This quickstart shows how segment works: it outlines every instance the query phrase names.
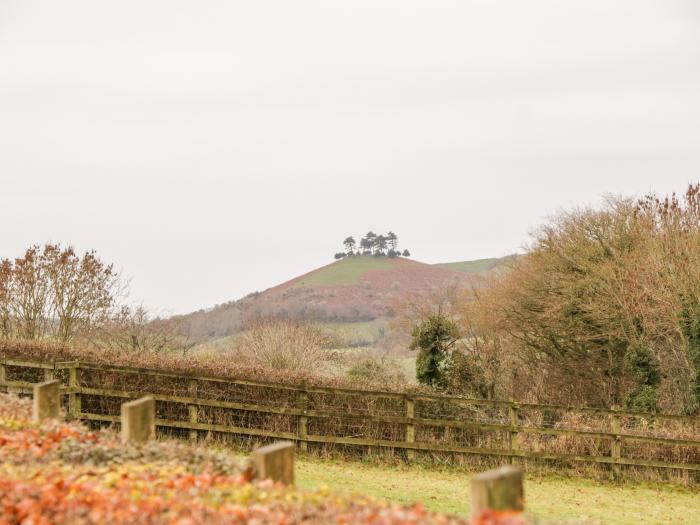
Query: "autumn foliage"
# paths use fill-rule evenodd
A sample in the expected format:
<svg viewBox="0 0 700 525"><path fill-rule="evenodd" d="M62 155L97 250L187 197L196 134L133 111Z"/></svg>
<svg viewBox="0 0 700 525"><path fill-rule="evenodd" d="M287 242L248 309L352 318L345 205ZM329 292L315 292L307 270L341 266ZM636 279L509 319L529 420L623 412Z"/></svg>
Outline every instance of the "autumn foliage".
<svg viewBox="0 0 700 525"><path fill-rule="evenodd" d="M496 396L559 404L606 406L618 405L634 411L695 414L700 410L700 185L692 185L683 196L660 197L652 194L640 200L609 197L602 207L561 212L536 232L527 253L513 262L512 268L486 289L478 290L476 301L467 302L461 317L465 334L474 334L474 352L483 362L483 375L489 377Z"/></svg>
<svg viewBox="0 0 700 525"><path fill-rule="evenodd" d="M245 523L304 524L328 523L339 524L467 524L467 520L427 512L421 504L401 507L361 496L339 496L325 489L306 491L276 485L268 481L251 482L249 471L225 454L172 442L156 442L140 447L122 445L115 434L108 431L92 432L78 424L54 421L37 424L30 422L30 404L9 396L1 396L0 404L0 525L97 524L241 524Z"/></svg>

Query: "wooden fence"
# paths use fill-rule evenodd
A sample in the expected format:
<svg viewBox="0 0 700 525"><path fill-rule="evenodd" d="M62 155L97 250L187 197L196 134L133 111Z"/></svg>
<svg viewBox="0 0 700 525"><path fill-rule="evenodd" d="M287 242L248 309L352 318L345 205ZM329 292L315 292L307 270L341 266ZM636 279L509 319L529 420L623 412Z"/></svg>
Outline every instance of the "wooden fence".
<svg viewBox="0 0 700 525"><path fill-rule="evenodd" d="M206 433L293 440L303 452L310 446L334 446L365 449L385 448L400 451L410 461L417 453L456 454L493 458L512 463L534 460L544 460L568 464L577 463L607 464L614 476L620 476L621 466L669 469L700 472L700 417L649 414L590 408L579 408L406 393L365 391L304 385L292 385L194 375L164 370L134 368L82 362L34 362L4 359L0 363L0 390L25 394L31 393L33 384L52 379L62 380L61 393L69 417L85 421L119 423L118 407L123 401L149 395L156 399L156 425L160 433L174 433L194 440Z"/></svg>

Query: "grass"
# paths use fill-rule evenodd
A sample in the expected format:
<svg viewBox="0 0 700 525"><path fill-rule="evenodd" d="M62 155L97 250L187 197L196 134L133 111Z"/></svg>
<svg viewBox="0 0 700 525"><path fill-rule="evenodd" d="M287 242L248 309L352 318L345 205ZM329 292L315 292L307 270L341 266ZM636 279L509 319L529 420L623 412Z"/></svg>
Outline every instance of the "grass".
<svg viewBox="0 0 700 525"><path fill-rule="evenodd" d="M544 522L564 521L574 523L579 520L616 525L677 524L700 525L700 491L667 484L607 484L590 480L553 477L536 477L526 481L527 508L532 515ZM470 473L456 470L436 470L419 467L378 466L355 462L299 458L297 465L297 484L304 489L325 486L342 493L359 493L404 504L422 501L428 509L464 516L469 515Z"/></svg>
<svg viewBox="0 0 700 525"><path fill-rule="evenodd" d="M466 273L482 273L490 270L506 260L510 258L510 256L502 258L491 258L468 261L464 261L448 263L444 263L437 265L454 270Z"/></svg>
<svg viewBox="0 0 700 525"><path fill-rule="evenodd" d="M358 342L364 344L374 344L381 338L388 329L388 321L385 319L376 319L372 321L350 322L345 323L341 322L325 323L318 323L321 327L335 333L343 342L346 346L356 346Z"/></svg>
<svg viewBox="0 0 700 525"><path fill-rule="evenodd" d="M305 277L296 284L297 286L310 285L333 285L354 284L358 282L367 271L390 268L393 264L394 260L384 257L359 256L346 258L313 272Z"/></svg>

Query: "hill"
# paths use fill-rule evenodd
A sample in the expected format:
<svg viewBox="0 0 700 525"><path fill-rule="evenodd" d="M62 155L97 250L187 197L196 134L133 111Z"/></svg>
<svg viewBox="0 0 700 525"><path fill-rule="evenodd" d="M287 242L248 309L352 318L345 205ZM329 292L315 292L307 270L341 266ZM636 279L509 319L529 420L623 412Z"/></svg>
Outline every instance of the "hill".
<svg viewBox="0 0 700 525"><path fill-rule="evenodd" d="M499 258L490 258L467 261L444 263L440 263L435 265L461 272L473 274L484 274L503 266L518 256L514 254Z"/></svg>
<svg viewBox="0 0 700 525"><path fill-rule="evenodd" d="M464 271L458 271L447 266L426 264L409 259L365 256L346 258L322 267L262 292L253 293L239 300L220 305L209 310L200 311L174 318L192 340L199 341L231 335L240 329L248 318L276 316L309 321L340 323L360 322L393 316L396 305L407 298L433 293L447 286L466 286L473 282L474 276Z"/></svg>

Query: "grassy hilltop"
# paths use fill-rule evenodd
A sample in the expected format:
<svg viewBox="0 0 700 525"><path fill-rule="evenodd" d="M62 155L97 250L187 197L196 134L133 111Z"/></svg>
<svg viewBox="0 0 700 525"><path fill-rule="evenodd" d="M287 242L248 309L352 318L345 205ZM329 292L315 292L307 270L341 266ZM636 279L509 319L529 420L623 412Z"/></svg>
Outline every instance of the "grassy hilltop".
<svg viewBox="0 0 700 525"><path fill-rule="evenodd" d="M261 292L253 293L242 299L224 304L211 309L175 317L185 327L189 336L198 341L209 340L228 336L237 332L248 318L275 316L325 323L352 325L390 318L395 314L397 306L409 299L434 293L447 286L471 286L485 275L502 265L508 258L440 264L426 264L412 259L365 256L355 256L336 261Z"/></svg>

